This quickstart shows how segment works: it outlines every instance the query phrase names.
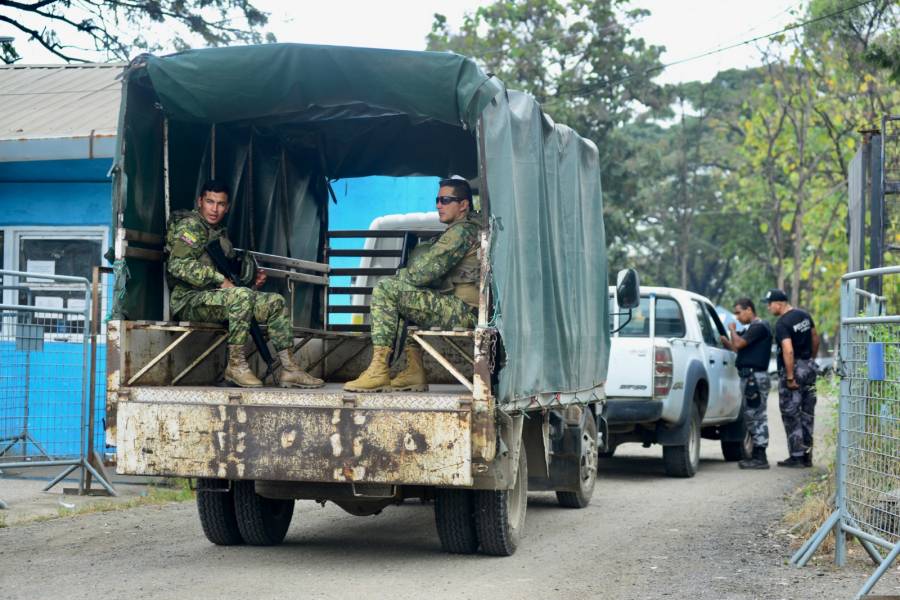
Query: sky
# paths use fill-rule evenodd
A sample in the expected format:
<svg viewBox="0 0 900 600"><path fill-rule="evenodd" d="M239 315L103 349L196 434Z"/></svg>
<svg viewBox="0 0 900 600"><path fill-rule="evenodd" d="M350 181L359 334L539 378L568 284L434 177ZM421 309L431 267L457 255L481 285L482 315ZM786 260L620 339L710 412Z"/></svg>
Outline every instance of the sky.
<svg viewBox="0 0 900 600"><path fill-rule="evenodd" d="M255 5L270 14L270 29L280 41L361 46L418 50L424 49L426 35L430 31L434 12L445 14L453 30L457 28L466 12L472 12L482 5L490 4L490 0L455 0L451 2L432 0L340 0L287 2L276 0L256 0ZM663 63L678 61L747 39L777 31L794 20L791 10L802 6L802 0L633 0L632 6L649 9L652 14L633 28L634 34L644 37L649 44L666 46ZM666 69L657 79L660 83L711 79L719 70L759 65L758 53L751 44ZM24 63L54 63L60 61L33 43L26 45L16 44ZM7 24L0 22L0 36L13 35L20 39L24 36Z"/></svg>

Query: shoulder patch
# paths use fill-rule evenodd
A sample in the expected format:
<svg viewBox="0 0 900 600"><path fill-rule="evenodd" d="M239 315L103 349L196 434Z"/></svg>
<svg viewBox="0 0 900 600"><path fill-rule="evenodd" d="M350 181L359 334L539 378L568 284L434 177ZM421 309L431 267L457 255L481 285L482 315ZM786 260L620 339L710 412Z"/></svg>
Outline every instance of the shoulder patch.
<svg viewBox="0 0 900 600"><path fill-rule="evenodd" d="M197 245L199 241L196 235L188 231L184 231L180 233L179 239L187 244L192 247Z"/></svg>

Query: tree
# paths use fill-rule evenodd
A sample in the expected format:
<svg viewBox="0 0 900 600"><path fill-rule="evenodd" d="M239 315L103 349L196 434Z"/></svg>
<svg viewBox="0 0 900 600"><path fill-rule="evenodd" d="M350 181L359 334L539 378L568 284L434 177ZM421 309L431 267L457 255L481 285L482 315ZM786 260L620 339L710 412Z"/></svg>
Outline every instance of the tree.
<svg viewBox="0 0 900 600"><path fill-rule="evenodd" d="M453 31L444 15L436 14L427 42L428 50L450 50L472 57L488 72L494 73L511 88L528 92L540 102L544 111L558 122L567 124L596 143L601 153L607 236L611 247L610 264L621 264L626 258L627 241L634 237L636 180L624 167L635 156L636 148L621 127L641 113L667 114L668 104L663 88L651 81L661 68L659 58L664 48L650 45L630 34L629 26L648 15L648 11L628 8L628 0L499 0L465 16L458 31Z"/></svg>
<svg viewBox="0 0 900 600"><path fill-rule="evenodd" d="M197 38L210 46L246 43L274 42L274 36L259 31L268 21L268 15L254 7L250 0L36 0L30 1L0 0L0 20L27 35L27 40L36 42L48 51L66 62L88 62L93 54L99 54L106 60L127 60L134 51L152 52L167 49L183 50L189 48L191 39ZM15 42L2 42L0 46L0 59L7 64L20 59Z"/></svg>

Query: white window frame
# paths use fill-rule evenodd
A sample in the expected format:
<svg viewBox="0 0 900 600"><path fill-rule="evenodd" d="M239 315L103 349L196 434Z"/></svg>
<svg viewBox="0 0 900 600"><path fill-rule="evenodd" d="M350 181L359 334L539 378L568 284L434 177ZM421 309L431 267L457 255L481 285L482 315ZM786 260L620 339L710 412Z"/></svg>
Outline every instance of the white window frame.
<svg viewBox="0 0 900 600"><path fill-rule="evenodd" d="M110 228L106 226L47 226L15 225L11 226L0 227L3 232L3 263L2 268L6 270L23 271L27 265L20 265L20 247L23 240L31 239L46 240L87 240L100 242L100 255L97 261L103 261L103 254L110 245ZM111 291L108 286L104 286L101 292L101 315L105 315L108 309L109 295ZM4 304L17 304L16 290L3 290L2 300ZM55 289L82 289L80 285L50 284ZM74 334L46 334L57 340ZM14 277L7 277L7 283L13 283ZM102 332L105 333L105 321L102 325ZM104 276L103 281L110 276Z"/></svg>

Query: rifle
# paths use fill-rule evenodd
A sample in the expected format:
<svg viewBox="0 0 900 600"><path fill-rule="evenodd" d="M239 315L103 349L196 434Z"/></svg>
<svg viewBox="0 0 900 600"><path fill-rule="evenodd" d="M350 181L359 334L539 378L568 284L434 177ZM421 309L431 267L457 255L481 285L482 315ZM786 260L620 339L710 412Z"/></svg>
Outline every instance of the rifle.
<svg viewBox="0 0 900 600"><path fill-rule="evenodd" d="M222 248L220 241L217 237L208 243L205 249L219 272L238 286L240 281L240 270L231 259L226 256ZM251 315L249 330L252 339L261 357L267 365L267 370L262 378L263 382L274 373L274 361L260 327L254 316Z"/></svg>
<svg viewBox="0 0 900 600"><path fill-rule="evenodd" d="M407 334L407 321L398 315L396 329L395 343L389 364L393 364L399 357L405 345ZM414 234L410 232L406 232L403 238L400 261L399 260L398 269L406 267L410 252L414 249L418 242L418 237Z"/></svg>

